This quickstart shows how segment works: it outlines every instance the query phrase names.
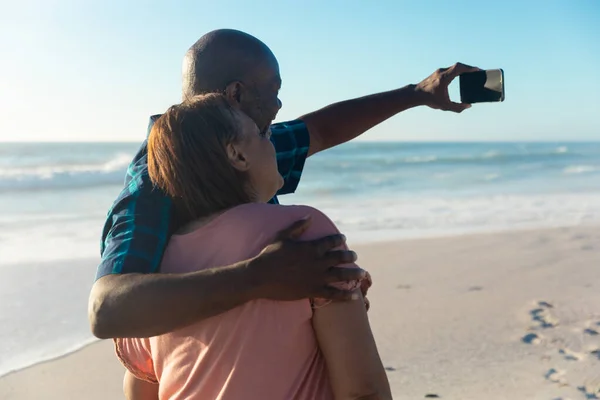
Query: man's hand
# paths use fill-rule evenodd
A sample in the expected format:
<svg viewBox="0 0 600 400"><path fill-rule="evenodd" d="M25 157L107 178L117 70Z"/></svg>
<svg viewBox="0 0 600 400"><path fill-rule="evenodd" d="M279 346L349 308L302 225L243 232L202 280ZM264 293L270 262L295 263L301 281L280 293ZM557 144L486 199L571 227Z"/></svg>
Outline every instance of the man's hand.
<svg viewBox="0 0 600 400"><path fill-rule="evenodd" d="M345 237L341 234L329 236L312 241L297 241L310 225L312 221L308 218L296 222L286 229L280 232L275 242L268 246L254 259L250 262L249 267L255 270L260 281L265 283L260 285L260 297L278 300L295 300L310 297L315 297L336 300L354 300L357 296L349 292L328 285L335 282L364 279L361 289L365 295L371 284L371 279L367 272L361 269L336 267L337 265L356 262L356 254L349 250L333 250L345 244Z"/></svg>
<svg viewBox="0 0 600 400"><path fill-rule="evenodd" d="M448 88L453 79L460 75L465 73L479 71L479 68L466 65L461 63L457 63L451 67L439 69L416 86L415 91L421 95L424 104L432 108L459 113L472 106L469 104L452 102L449 97Z"/></svg>

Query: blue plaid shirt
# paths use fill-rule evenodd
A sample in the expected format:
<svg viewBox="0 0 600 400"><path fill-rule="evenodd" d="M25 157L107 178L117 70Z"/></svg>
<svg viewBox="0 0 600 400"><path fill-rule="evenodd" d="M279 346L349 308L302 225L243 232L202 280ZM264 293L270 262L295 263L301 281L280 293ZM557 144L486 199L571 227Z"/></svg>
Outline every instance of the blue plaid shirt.
<svg viewBox="0 0 600 400"><path fill-rule="evenodd" d="M171 199L152 185L148 174L146 141L144 142L128 168L125 180L125 186L109 211L103 230L101 246L101 262L97 270L96 279L109 274L128 273L153 273L158 271L166 245L172 233L179 228L175 218ZM278 170L284 178L284 184L278 195L293 193L297 188L308 152L309 144L309 133L304 123L298 120L273 125L271 138L277 153ZM148 133L154 123L160 115L150 117ZM279 203L275 196L270 202Z"/></svg>

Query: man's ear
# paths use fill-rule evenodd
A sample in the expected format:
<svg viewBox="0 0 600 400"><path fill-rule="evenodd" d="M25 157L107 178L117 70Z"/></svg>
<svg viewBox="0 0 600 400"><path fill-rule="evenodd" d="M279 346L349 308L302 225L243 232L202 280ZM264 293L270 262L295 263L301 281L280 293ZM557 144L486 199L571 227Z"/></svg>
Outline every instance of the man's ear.
<svg viewBox="0 0 600 400"><path fill-rule="evenodd" d="M226 148L227 154L229 161L234 168L240 171L246 171L250 168L250 164L247 158L239 146L235 144L229 144Z"/></svg>
<svg viewBox="0 0 600 400"><path fill-rule="evenodd" d="M243 85L240 81L233 81L226 86L224 93L228 100L233 104L239 105L241 102L242 93Z"/></svg>

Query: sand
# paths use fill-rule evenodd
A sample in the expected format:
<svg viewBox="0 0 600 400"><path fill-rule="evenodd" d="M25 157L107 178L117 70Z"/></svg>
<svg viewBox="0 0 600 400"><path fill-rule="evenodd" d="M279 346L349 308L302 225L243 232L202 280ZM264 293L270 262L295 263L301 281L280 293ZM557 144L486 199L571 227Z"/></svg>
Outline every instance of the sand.
<svg viewBox="0 0 600 400"><path fill-rule="evenodd" d="M600 386L600 227L577 227L557 229L487 234L372 244L353 247L359 253L359 263L371 271L375 283L370 294L372 308L369 314L378 344L396 399L440 398L445 399L524 399L528 400L593 399ZM113 355L112 341L101 341L60 359L44 363L0 378L0 400L41 399L122 399L121 382L123 369Z"/></svg>

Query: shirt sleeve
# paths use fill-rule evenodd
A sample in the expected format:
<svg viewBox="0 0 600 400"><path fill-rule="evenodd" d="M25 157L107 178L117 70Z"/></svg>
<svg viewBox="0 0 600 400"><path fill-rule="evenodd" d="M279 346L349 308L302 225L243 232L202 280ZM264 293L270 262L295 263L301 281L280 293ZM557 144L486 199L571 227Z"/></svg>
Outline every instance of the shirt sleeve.
<svg viewBox="0 0 600 400"><path fill-rule="evenodd" d="M128 182L109 212L105 225L103 236L101 256L101 262L97 269L96 279L109 274L134 273L153 273L158 271L170 233L173 216L173 209L171 199L153 186L146 171L141 172Z"/></svg>
<svg viewBox="0 0 600 400"><path fill-rule="evenodd" d="M152 383L158 383L150 350L149 339L127 338L123 339L119 338L118 339L114 339L115 349L117 357L125 368L133 374L137 378Z"/></svg>
<svg viewBox="0 0 600 400"><path fill-rule="evenodd" d="M325 214L318 210L311 207L304 207L306 211L305 215L311 215L312 219L311 225L307 232L302 236L302 240L311 240L326 236L340 233L340 232L334 223ZM352 281L347 281L332 283L331 286L342 289L351 290L358 290L361 286L361 280L354 280ZM322 299L320 298L311 299L312 308L318 308L323 307L331 303L331 300ZM338 267L347 268L358 268L358 264L353 263L339 265ZM341 246L333 250L348 250L348 246L344 244Z"/></svg>
<svg viewBox="0 0 600 400"><path fill-rule="evenodd" d="M309 149L310 139L309 133L305 123L300 120L296 120L275 124L271 126L271 141L273 142L277 155L278 170L284 179L284 184L277 194L282 195L295 192L300 180Z"/></svg>

